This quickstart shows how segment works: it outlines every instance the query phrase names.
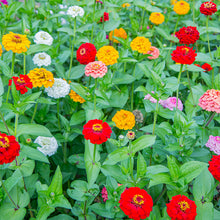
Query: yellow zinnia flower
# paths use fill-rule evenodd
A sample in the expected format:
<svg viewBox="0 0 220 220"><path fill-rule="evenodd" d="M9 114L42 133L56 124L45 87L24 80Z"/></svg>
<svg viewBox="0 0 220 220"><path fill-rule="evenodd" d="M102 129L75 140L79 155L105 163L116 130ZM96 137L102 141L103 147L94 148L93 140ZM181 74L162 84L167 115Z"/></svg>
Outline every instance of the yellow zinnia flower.
<svg viewBox="0 0 220 220"><path fill-rule="evenodd" d="M114 31L111 31L109 34L109 40L111 40L112 42L112 40L116 43L119 43L119 41L115 39L113 39L115 37L122 38L123 39L127 39L127 35L126 31L122 28L118 29L114 29ZM113 36L114 34L114 37Z"/></svg>
<svg viewBox="0 0 220 220"><path fill-rule="evenodd" d="M118 127L120 129L128 130L133 128L135 125L135 117L133 113L129 111L123 110L119 110L121 111L117 111L117 112L112 119L113 122L115 122L117 128Z"/></svg>
<svg viewBox="0 0 220 220"><path fill-rule="evenodd" d="M31 43L26 36L26 35L17 34L12 32L8 33L10 34L5 34L2 39L2 43L6 51L12 50L11 51L14 53L22 53L27 51L27 48L29 48Z"/></svg>
<svg viewBox="0 0 220 220"><path fill-rule="evenodd" d="M122 6L123 8L128 7L126 8L130 7L130 4L129 3L126 3L122 4Z"/></svg>
<svg viewBox="0 0 220 220"><path fill-rule="evenodd" d="M171 5L173 5L177 3L179 1L177 0L171 0Z"/></svg>
<svg viewBox="0 0 220 220"><path fill-rule="evenodd" d="M96 55L99 61L101 61L107 65L112 65L116 63L117 63L117 59L119 58L119 54L117 50L114 47L110 46L105 46L101 47L98 51Z"/></svg>
<svg viewBox="0 0 220 220"><path fill-rule="evenodd" d="M174 7L173 10L179 15L184 15L188 13L190 9L190 7L189 3L188 3L184 1L178 1L175 5L174 3Z"/></svg>
<svg viewBox="0 0 220 220"><path fill-rule="evenodd" d="M142 37L136 37L131 43L130 45L132 50L135 51L139 51L137 52L145 54L150 50L151 46L151 43L148 38Z"/></svg>
<svg viewBox="0 0 220 220"><path fill-rule="evenodd" d="M155 12L151 13L151 14L149 18L150 21L155 24L158 25L163 23L165 19L163 14L162 14L158 12Z"/></svg>
<svg viewBox="0 0 220 220"><path fill-rule="evenodd" d="M54 78L52 72L49 71L43 68L34 68L36 69L32 70L27 74L29 78L30 78L33 85L33 87L40 87L44 86L45 88L52 87L54 83Z"/></svg>
<svg viewBox="0 0 220 220"><path fill-rule="evenodd" d="M75 92L76 91L71 90L69 94L70 98L75 102L78 102L83 103L87 101Z"/></svg>

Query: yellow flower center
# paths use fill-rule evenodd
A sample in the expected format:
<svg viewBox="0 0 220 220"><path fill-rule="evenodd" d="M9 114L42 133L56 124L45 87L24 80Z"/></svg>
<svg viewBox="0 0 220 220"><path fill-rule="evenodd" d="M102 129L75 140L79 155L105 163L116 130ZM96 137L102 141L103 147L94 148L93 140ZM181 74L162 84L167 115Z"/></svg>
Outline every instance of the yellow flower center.
<svg viewBox="0 0 220 220"><path fill-rule="evenodd" d="M93 131L97 132L101 132L103 128L101 124L94 124L92 128L93 130Z"/></svg>
<svg viewBox="0 0 220 220"><path fill-rule="evenodd" d="M145 198L141 195L137 194L133 197L133 202L134 204L139 206L144 204L144 200L142 199Z"/></svg>
<svg viewBox="0 0 220 220"><path fill-rule="evenodd" d="M17 43L21 43L22 41L20 37L21 36L15 35L14 35L12 39L13 42Z"/></svg>
<svg viewBox="0 0 220 220"><path fill-rule="evenodd" d="M83 55L87 52L86 51L84 47L83 49L80 50L80 54Z"/></svg>
<svg viewBox="0 0 220 220"><path fill-rule="evenodd" d="M180 207L180 208L183 212L187 211L185 210L190 208L189 204L185 201L182 201L178 203Z"/></svg>
<svg viewBox="0 0 220 220"><path fill-rule="evenodd" d="M22 84L26 83L25 82L23 79L19 79L18 78L17 83Z"/></svg>
<svg viewBox="0 0 220 220"><path fill-rule="evenodd" d="M189 50L188 48L184 48L181 50L185 51L186 55L188 54Z"/></svg>
<svg viewBox="0 0 220 220"><path fill-rule="evenodd" d="M38 56L39 59L44 60L46 58L45 55L41 54Z"/></svg>
<svg viewBox="0 0 220 220"><path fill-rule="evenodd" d="M96 63L95 63L91 65L92 69L96 70L100 68L100 65Z"/></svg>
<svg viewBox="0 0 220 220"><path fill-rule="evenodd" d="M9 146L9 139L6 137L4 137L0 136L0 147L4 148L8 148Z"/></svg>
<svg viewBox="0 0 220 220"><path fill-rule="evenodd" d="M214 5L210 2L208 2L204 4L204 7L207 8L212 8L213 6Z"/></svg>

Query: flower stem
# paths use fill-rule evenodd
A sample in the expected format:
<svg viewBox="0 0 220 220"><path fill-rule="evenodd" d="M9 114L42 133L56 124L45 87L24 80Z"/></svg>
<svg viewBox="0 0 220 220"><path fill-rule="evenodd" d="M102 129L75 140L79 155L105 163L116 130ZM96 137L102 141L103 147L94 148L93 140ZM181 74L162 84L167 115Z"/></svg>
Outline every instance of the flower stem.
<svg viewBox="0 0 220 220"><path fill-rule="evenodd" d="M94 144L94 148L93 157L93 165L95 165L95 161L96 149L96 144Z"/></svg>
<svg viewBox="0 0 220 220"><path fill-rule="evenodd" d="M129 164L130 174L133 181L135 181L133 174L133 160L131 148L131 140L129 140Z"/></svg>
<svg viewBox="0 0 220 220"><path fill-rule="evenodd" d="M74 46L75 42L76 28L76 16L74 19L74 34L72 42L72 45L69 46L72 46L71 51L70 65L69 67L68 80L70 77L70 75L72 67L73 58Z"/></svg>
<svg viewBox="0 0 220 220"><path fill-rule="evenodd" d="M95 16L95 12L96 0L94 0L93 11L93 23L91 33L91 44L93 41L93 36L94 28ZM103 21L104 23L104 18Z"/></svg>
<svg viewBox="0 0 220 220"><path fill-rule="evenodd" d="M194 107L195 106L195 102L192 90L189 76L188 69L187 71L187 77L190 90L192 97Z"/></svg>
<svg viewBox="0 0 220 220"><path fill-rule="evenodd" d="M208 127L208 126L214 117L216 113L217 112L213 112L207 123L205 124L204 128L207 127Z"/></svg>
<svg viewBox="0 0 220 220"><path fill-rule="evenodd" d="M67 163L67 142L65 142L63 148L63 159L64 163Z"/></svg>
<svg viewBox="0 0 220 220"><path fill-rule="evenodd" d="M133 106L134 92L134 82L132 82L131 93L131 111L133 111ZM133 69L132 73L133 71L133 77L135 77L135 72L136 64L135 62Z"/></svg>
<svg viewBox="0 0 220 220"><path fill-rule="evenodd" d="M178 24L180 20L180 15L178 15L178 17L175 27L174 32L173 33L175 38L175 36L176 30L178 26Z"/></svg>
<svg viewBox="0 0 220 220"><path fill-rule="evenodd" d="M14 205L15 209L19 210L17 209L19 209L18 205L16 205L16 204L10 195L4 184L2 180L0 178L0 180L2 187L6 193L13 205Z"/></svg>
<svg viewBox="0 0 220 220"><path fill-rule="evenodd" d="M195 25L195 1L193 0L193 22Z"/></svg>
<svg viewBox="0 0 220 220"><path fill-rule="evenodd" d="M94 94L94 112L96 112L96 92L98 80L96 77L95 81Z"/></svg>
<svg viewBox="0 0 220 220"><path fill-rule="evenodd" d="M24 76L26 73L26 56L24 52L23 64Z"/></svg>
<svg viewBox="0 0 220 220"><path fill-rule="evenodd" d="M32 116L31 123L32 124L35 118L37 110L38 104L37 102L35 105L34 111Z"/></svg>
<svg viewBox="0 0 220 220"><path fill-rule="evenodd" d="M19 115L20 114L16 113L15 118L15 126L14 135L16 138L17 131L18 121Z"/></svg>
<svg viewBox="0 0 220 220"><path fill-rule="evenodd" d="M183 64L181 64L180 69L178 76L178 82L176 96L176 111L178 107L178 103L179 91L179 87L181 75L183 67Z"/></svg>
<svg viewBox="0 0 220 220"><path fill-rule="evenodd" d="M15 53L13 53L12 60L11 73L11 78L13 76L14 70L15 57ZM8 102L10 91L10 86L8 86L7 96L6 101L7 104Z"/></svg>
<svg viewBox="0 0 220 220"><path fill-rule="evenodd" d="M212 58L210 47L209 37L208 28L208 24L209 16L207 16L206 23L207 39L208 43L208 48L210 56L211 60Z"/></svg>
<svg viewBox="0 0 220 220"><path fill-rule="evenodd" d="M60 110L60 102L58 98L57 100L57 113L58 127L61 132L60 116L59 117Z"/></svg>
<svg viewBox="0 0 220 220"><path fill-rule="evenodd" d="M5 128L6 127L8 135L10 135L10 132L8 127L4 119L4 117L0 111L0 115L4 124Z"/></svg>
<svg viewBox="0 0 220 220"><path fill-rule="evenodd" d="M155 130L157 118L159 106L159 102L157 99L156 108L156 109L154 113L154 117L153 128L152 135L156 134L155 133Z"/></svg>

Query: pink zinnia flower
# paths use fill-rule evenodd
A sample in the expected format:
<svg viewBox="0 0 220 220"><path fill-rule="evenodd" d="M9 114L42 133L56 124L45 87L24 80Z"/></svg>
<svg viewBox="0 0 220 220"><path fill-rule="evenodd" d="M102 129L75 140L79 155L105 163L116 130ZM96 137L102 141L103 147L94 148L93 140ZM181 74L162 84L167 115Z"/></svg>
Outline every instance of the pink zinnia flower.
<svg viewBox="0 0 220 220"><path fill-rule="evenodd" d="M199 102L199 104L198 105L203 109L207 111L216 112L216 113L220 113L220 92L219 90L211 89L212 90L208 90L200 97Z"/></svg>
<svg viewBox="0 0 220 220"><path fill-rule="evenodd" d="M220 155L220 137L218 136L214 136L210 135L209 138L208 142L204 145L209 148L211 148L209 149L215 153L215 154Z"/></svg>
<svg viewBox="0 0 220 220"><path fill-rule="evenodd" d="M148 59L152 59L150 60L158 58L160 54L160 53L159 49L153 46L152 46L148 52L146 53L153 56L149 56Z"/></svg>
<svg viewBox="0 0 220 220"><path fill-rule="evenodd" d="M6 0L0 0L0 7L2 2L4 5L8 5L8 1Z"/></svg>
<svg viewBox="0 0 220 220"><path fill-rule="evenodd" d="M157 100L154 98L149 94L147 94L144 99L144 100L148 100L153 103L157 103ZM154 94L156 92L152 91L150 92Z"/></svg>
<svg viewBox="0 0 220 220"><path fill-rule="evenodd" d="M86 65L85 70L85 74L86 76L90 76L94 78L99 78L97 77L101 78L107 73L108 69L106 65L101 61L93 61L95 62L90 62L90 63Z"/></svg>
<svg viewBox="0 0 220 220"><path fill-rule="evenodd" d="M165 100L161 100L159 103L165 108L167 108L171 110L172 112L175 107L176 109L176 97L171 97ZM177 108L181 111L183 110L183 105L180 99L178 99L178 104Z"/></svg>
<svg viewBox="0 0 220 220"><path fill-rule="evenodd" d="M103 187L102 191L101 192L104 203L105 202L108 200L108 193L106 187Z"/></svg>

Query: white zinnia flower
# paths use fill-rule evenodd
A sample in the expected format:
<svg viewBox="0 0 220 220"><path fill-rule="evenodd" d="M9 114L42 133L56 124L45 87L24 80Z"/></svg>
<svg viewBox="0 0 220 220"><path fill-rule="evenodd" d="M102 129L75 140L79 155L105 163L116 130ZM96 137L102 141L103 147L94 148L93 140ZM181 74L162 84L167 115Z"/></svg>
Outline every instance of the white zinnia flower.
<svg viewBox="0 0 220 220"><path fill-rule="evenodd" d="M47 53L43 52L42 53L38 53L34 55L33 60L34 64L38 65L39 67L44 66L49 66L51 63L51 58Z"/></svg>
<svg viewBox="0 0 220 220"><path fill-rule="evenodd" d="M67 7L67 5L65 5L59 4L59 8L62 9L66 9Z"/></svg>
<svg viewBox="0 0 220 220"><path fill-rule="evenodd" d="M78 6L72 6L70 7L69 7L67 11L67 15L69 15L73 17L74 18L77 16L81 16L81 18L84 14L84 9Z"/></svg>
<svg viewBox="0 0 220 220"><path fill-rule="evenodd" d="M35 34L34 39L35 37L34 42L37 44L41 44L50 45L48 46L52 45L53 41L53 40L52 36L48 33L44 31L39 31L39 32Z"/></svg>
<svg viewBox="0 0 220 220"><path fill-rule="evenodd" d="M67 22L64 18L61 17L61 25L65 25ZM61 14L65 15L66 13L64 11L60 11L59 14Z"/></svg>
<svg viewBox="0 0 220 220"><path fill-rule="evenodd" d="M56 152L58 148L58 144L55 138L53 137L48 137L38 136L34 142L35 143L39 144L42 147L37 147L38 150L42 152L45 156L50 156L56 153Z"/></svg>
<svg viewBox="0 0 220 220"><path fill-rule="evenodd" d="M54 83L52 87L45 88L45 90L47 93L47 95L53 98L59 99L58 98L64 97L69 94L70 90L70 85L64 80L60 78L54 78Z"/></svg>

